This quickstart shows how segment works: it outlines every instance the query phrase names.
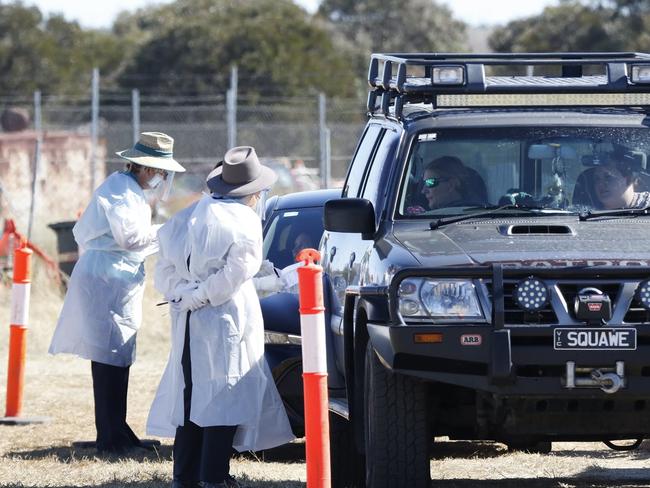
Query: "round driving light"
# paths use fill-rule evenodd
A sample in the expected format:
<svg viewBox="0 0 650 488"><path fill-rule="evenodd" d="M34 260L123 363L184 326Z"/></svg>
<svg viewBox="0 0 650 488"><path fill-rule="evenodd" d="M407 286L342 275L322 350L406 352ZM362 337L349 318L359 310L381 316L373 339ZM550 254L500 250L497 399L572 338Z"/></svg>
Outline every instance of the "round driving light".
<svg viewBox="0 0 650 488"><path fill-rule="evenodd" d="M549 296L548 289L544 282L532 276L521 281L515 285L513 296L515 301L520 308L527 311L537 311L541 309L547 304Z"/></svg>
<svg viewBox="0 0 650 488"><path fill-rule="evenodd" d="M417 314L419 311L419 305L417 301L406 299L401 299L399 309L400 307L400 313L404 316L411 316Z"/></svg>
<svg viewBox="0 0 650 488"><path fill-rule="evenodd" d="M417 292L417 284L411 281L405 280L400 283L399 289L399 293L401 296L404 295L411 295Z"/></svg>
<svg viewBox="0 0 650 488"><path fill-rule="evenodd" d="M650 279L645 281L641 282L636 291L635 296L636 299L645 309L650 310Z"/></svg>

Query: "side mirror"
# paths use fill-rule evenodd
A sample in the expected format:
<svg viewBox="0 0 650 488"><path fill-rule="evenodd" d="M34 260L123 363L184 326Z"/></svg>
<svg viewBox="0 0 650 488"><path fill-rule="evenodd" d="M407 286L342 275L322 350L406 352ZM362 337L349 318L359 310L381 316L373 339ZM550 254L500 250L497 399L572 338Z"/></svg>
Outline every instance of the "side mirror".
<svg viewBox="0 0 650 488"><path fill-rule="evenodd" d="M327 231L350 233L361 233L364 240L372 240L376 231L375 224L375 214L373 204L368 200L360 198L344 198L327 201L324 208L324 227Z"/></svg>

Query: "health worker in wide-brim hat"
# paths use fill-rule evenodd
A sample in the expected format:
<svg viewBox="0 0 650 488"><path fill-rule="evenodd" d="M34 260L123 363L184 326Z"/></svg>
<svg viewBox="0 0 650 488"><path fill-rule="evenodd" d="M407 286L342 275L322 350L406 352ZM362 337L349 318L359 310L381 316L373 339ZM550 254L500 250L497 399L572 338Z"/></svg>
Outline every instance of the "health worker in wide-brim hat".
<svg viewBox="0 0 650 488"><path fill-rule="evenodd" d="M194 486L200 481L204 487L231 485L229 462L233 447L239 451L259 451L289 442L293 437L286 413L264 356L264 331L260 305L252 279L262 264L262 225L256 210L261 196L276 180L276 173L261 164L253 147L235 147L226 153L221 163L208 175L207 184L211 192L170 219L159 231L160 252L153 283L171 302L172 340L170 356L147 421L147 433L159 436L175 437L173 487Z"/></svg>
<svg viewBox="0 0 650 488"><path fill-rule="evenodd" d="M126 412L129 369L135 358L136 334L141 324L145 257L156 252L158 248L157 230L160 226L151 223L151 208L143 190L163 188L163 183L170 182L172 174L185 170L173 157L173 139L166 134L155 132L145 132L133 148L117 153L128 161L126 169L112 174L95 190L88 205L72 230L81 253L70 278L63 306L49 350L52 354L69 353L91 361L93 384L97 450L104 452L120 452L142 444L126 422Z"/></svg>
<svg viewBox="0 0 650 488"><path fill-rule="evenodd" d="M171 191L174 175L178 172L185 172L185 168L176 161L173 156L173 138L164 133L156 132L143 132L138 140L132 148L117 152L115 154L128 161L127 170L135 175L139 184L143 189L156 190L160 200L164 201L168 198Z"/></svg>

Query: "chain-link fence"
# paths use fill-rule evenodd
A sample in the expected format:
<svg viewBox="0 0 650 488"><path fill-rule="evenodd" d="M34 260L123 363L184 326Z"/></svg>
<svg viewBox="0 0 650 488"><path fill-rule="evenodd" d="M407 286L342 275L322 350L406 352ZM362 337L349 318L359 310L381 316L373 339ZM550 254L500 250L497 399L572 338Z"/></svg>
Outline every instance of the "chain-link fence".
<svg viewBox="0 0 650 488"><path fill-rule="evenodd" d="M188 174L178 179L180 184L198 189L202 183L202 178L228 149L229 131L233 131L236 144L254 146L259 156L268 164L290 176L280 174L280 183L287 184L287 178L295 180L296 174L303 184L280 190L283 192L324 186L325 182L334 187L341 184L359 136L365 124L365 109L363 101L354 99L325 99L322 95L300 98L238 98L232 116L225 96L175 97L140 96L135 91L131 93L99 92L98 114L93 118L92 97L71 97L43 96L38 107L30 99L0 99L2 107L21 106L28 110L33 124L40 110L41 129L46 133L56 131L90 135L95 131L98 137L97 143L105 148L107 173L122 167L123 162L114 152L131 147L138 133L144 131L158 131L167 133L175 139L174 153L177 160L187 167Z"/></svg>

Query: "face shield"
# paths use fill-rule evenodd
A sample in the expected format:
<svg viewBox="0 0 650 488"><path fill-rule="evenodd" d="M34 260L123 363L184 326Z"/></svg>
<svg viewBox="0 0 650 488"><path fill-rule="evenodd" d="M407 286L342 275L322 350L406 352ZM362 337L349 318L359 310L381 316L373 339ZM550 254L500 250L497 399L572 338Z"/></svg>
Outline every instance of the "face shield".
<svg viewBox="0 0 650 488"><path fill-rule="evenodd" d="M254 210L255 210L262 223L264 222L266 215L266 204L269 191L268 189L259 192L258 200Z"/></svg>
<svg viewBox="0 0 650 488"><path fill-rule="evenodd" d="M170 195L174 178L175 172L168 171L164 180L157 189L158 196L160 201L167 201Z"/></svg>

